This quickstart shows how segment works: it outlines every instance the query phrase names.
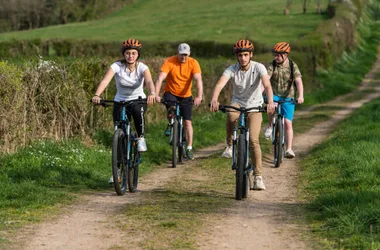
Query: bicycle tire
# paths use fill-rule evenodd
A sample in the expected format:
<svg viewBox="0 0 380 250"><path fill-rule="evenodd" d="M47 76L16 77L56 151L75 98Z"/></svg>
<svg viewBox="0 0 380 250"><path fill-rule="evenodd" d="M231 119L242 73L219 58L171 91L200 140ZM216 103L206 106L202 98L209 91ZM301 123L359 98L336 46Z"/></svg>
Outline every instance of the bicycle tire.
<svg viewBox="0 0 380 250"><path fill-rule="evenodd" d="M249 177L247 171L244 171L243 178L243 182L242 187L243 185L242 194L242 198L247 198L248 196L248 194L250 187Z"/></svg>
<svg viewBox="0 0 380 250"><path fill-rule="evenodd" d="M277 121L275 125L275 129L274 150L274 165L276 168L280 167L281 164L283 160L283 153L284 155L283 148L283 142L284 130L283 125L281 121L281 119L277 119Z"/></svg>
<svg viewBox="0 0 380 250"><path fill-rule="evenodd" d="M174 119L173 127L172 146L172 167L175 168L176 168L177 164L177 160L178 160L177 156L178 138L178 120L176 119Z"/></svg>
<svg viewBox="0 0 380 250"><path fill-rule="evenodd" d="M178 162L183 162L185 151L185 141L184 130L182 126L181 130L182 128L182 141L179 143L178 148ZM180 132L180 129L179 130Z"/></svg>
<svg viewBox="0 0 380 250"><path fill-rule="evenodd" d="M118 195L124 195L127 189L127 167L125 163L125 157L124 153L126 148L125 145L126 139L126 135L122 129L117 129L114 134L112 146L112 168L113 182L115 190Z"/></svg>
<svg viewBox="0 0 380 250"><path fill-rule="evenodd" d="M236 170L236 180L235 195L235 199L237 200L241 200L243 196L243 191L244 187L243 186L245 162L245 147L244 149L245 143L245 139L243 134L239 134L238 141L237 154L238 154Z"/></svg>
<svg viewBox="0 0 380 250"><path fill-rule="evenodd" d="M128 163L128 189L130 193L132 193L136 192L138 183L138 174L140 157L140 153L137 149L136 140L135 142L136 135L131 136L131 142L132 144L130 152L130 159Z"/></svg>

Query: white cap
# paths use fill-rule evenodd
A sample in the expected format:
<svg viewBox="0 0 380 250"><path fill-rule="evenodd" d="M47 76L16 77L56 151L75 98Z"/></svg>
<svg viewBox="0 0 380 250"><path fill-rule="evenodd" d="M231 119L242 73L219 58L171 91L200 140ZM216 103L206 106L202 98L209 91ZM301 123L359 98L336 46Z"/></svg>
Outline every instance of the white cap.
<svg viewBox="0 0 380 250"><path fill-rule="evenodd" d="M190 46L188 44L184 43L183 43L178 46L178 50L179 54L185 54L190 55Z"/></svg>

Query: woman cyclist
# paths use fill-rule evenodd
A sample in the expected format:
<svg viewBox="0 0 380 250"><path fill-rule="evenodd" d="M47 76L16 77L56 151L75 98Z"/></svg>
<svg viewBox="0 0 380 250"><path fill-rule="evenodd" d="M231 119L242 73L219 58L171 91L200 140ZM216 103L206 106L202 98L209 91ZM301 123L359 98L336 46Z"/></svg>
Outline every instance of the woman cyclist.
<svg viewBox="0 0 380 250"><path fill-rule="evenodd" d="M124 41L121 47L121 52L124 58L112 64L99 85L92 100L95 103L100 103L100 96L115 75L115 77L117 92L113 100L119 102L124 101L132 101L140 98L145 99L147 98L147 105L153 104L155 100L155 90L150 71L147 65L138 61L142 44L136 39L131 38L125 41ZM128 117L130 120L132 115L138 137L137 146L138 151L142 152L147 151L146 141L144 137L145 127L144 116L147 108L146 104L140 104L138 103L127 108ZM121 105L114 104L113 117L114 122L119 120ZM146 98L144 91L144 85L149 87L150 94Z"/></svg>

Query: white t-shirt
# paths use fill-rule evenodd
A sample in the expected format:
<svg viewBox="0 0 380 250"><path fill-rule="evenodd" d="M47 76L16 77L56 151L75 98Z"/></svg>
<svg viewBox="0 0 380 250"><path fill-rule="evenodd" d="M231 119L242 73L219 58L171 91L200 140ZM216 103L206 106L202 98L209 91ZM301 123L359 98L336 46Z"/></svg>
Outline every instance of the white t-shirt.
<svg viewBox="0 0 380 250"><path fill-rule="evenodd" d="M149 67L141 62L137 62L137 68L133 72L129 72L125 65L118 61L111 65L112 70L115 72L115 77L117 92L114 98L114 101L128 101L138 99L139 95L142 98L146 98L143 87L144 87L144 79L143 72Z"/></svg>
<svg viewBox="0 0 380 250"><path fill-rule="evenodd" d="M262 96L261 81L261 77L268 74L267 70L263 64L251 60L250 68L246 71L241 71L239 63L234 64L227 68L223 73L223 75L232 80L233 90L233 94L232 98L231 103L238 103L242 107L248 108L253 107L261 106L264 101Z"/></svg>

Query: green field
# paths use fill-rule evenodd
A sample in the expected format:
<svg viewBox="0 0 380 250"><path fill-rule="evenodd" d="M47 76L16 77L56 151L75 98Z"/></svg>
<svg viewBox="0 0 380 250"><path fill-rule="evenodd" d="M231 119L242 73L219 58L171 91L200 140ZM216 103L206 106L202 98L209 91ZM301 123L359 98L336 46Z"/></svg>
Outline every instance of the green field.
<svg viewBox="0 0 380 250"><path fill-rule="evenodd" d="M325 17L316 13L316 3L309 1L309 10L306 14L302 14L302 6L298 1L294 1L290 15L286 16L283 13L286 1L278 0L233 1L229 0L191 1L185 0L167 0L163 1L151 0L138 0L127 6L122 10L101 20L48 27L34 30L1 34L0 41L15 39L25 40L32 39L47 39L56 38L85 39L119 41L131 37L147 41L187 41L194 40L233 43L238 39L246 37L264 44L273 44L279 41L291 41L296 40L314 30ZM322 0L322 8L326 9L328 0Z"/></svg>

